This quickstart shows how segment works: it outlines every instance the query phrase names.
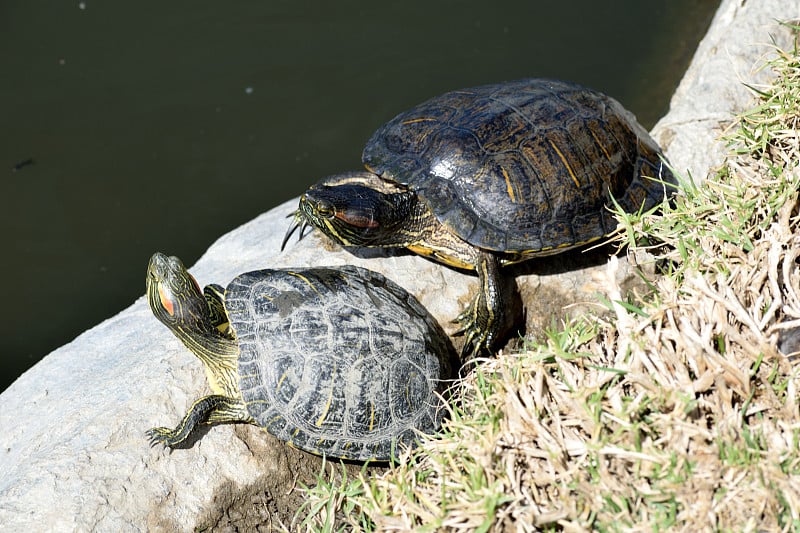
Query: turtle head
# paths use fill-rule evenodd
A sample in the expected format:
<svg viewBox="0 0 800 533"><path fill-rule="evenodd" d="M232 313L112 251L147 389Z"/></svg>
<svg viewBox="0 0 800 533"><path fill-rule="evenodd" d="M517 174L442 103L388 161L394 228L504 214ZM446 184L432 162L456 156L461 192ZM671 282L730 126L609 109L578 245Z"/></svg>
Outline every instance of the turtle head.
<svg viewBox="0 0 800 533"><path fill-rule="evenodd" d="M364 171L343 174L327 177L308 189L301 197L294 225L287 234L287 238L296 227L308 225L315 227L334 240L346 246L405 246L404 235L400 229L407 223L416 198L415 193L399 183L385 179L371 172Z"/></svg>
<svg viewBox="0 0 800 533"><path fill-rule="evenodd" d="M210 322L208 305L197 282L177 257L169 257L161 253L155 253L150 260L147 271L146 282L148 302L154 315L174 333L181 338L188 334L202 333L209 330Z"/></svg>

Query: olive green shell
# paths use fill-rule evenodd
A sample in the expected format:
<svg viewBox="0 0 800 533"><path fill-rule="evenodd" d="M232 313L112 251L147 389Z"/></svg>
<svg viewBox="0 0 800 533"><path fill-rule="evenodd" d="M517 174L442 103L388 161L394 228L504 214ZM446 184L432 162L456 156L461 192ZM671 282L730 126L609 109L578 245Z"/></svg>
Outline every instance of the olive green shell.
<svg viewBox="0 0 800 533"><path fill-rule="evenodd" d="M334 268L263 270L246 273L235 278L225 290L225 308L240 347L238 367L242 396L253 419L272 434L300 449L337 458L389 460L398 442L410 447L419 433L432 433L438 429L442 416L441 398L451 374L452 345L438 324L413 296L381 275L352 265Z"/></svg>
<svg viewBox="0 0 800 533"><path fill-rule="evenodd" d="M402 113L377 130L367 144L362 157L366 167L379 175L409 185L429 207L438 219L462 239L480 248L500 252L522 252L528 256L574 246L600 238L613 230L617 222L607 209L613 196L627 213L649 208L664 199L664 185L641 176L650 176L671 183L675 180L660 158L660 149L634 117L612 98L571 83L542 79L529 79L448 92Z"/></svg>

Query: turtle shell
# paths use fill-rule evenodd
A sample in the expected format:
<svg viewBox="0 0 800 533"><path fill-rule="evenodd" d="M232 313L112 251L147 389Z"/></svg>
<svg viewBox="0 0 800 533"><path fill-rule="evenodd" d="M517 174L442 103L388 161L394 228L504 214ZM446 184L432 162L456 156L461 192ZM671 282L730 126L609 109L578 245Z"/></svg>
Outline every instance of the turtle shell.
<svg viewBox="0 0 800 533"><path fill-rule="evenodd" d="M242 396L253 419L273 435L305 451L339 458L389 460L397 443L413 445L418 432L431 433L438 429L442 415L441 398L451 374L452 347L444 331L414 297L382 275L357 267L346 267L256 271L239 275L225 290L225 306L240 348L238 369Z"/></svg>
<svg viewBox="0 0 800 533"><path fill-rule="evenodd" d="M444 225L472 245L492 251L539 255L592 241L610 233L617 224L609 209L612 196L627 213L649 208L664 199L664 184L646 177L674 183L674 178L661 161L659 147L629 111L611 97L569 82L541 79L528 79L449 92L423 103L393 118L374 133L362 154L366 168L384 177L410 186Z"/></svg>

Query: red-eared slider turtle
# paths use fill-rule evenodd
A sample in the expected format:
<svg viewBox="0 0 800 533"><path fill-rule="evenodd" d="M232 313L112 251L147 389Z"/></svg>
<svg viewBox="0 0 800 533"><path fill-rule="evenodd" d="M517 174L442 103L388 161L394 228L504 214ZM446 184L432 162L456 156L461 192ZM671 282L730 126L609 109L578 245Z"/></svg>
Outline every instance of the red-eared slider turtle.
<svg viewBox="0 0 800 533"><path fill-rule="evenodd" d="M608 208L614 199L628 213L650 208L661 202L675 180L661 159L661 151L635 117L611 97L571 83L542 79L529 79L449 92L406 111L379 128L367 143L362 157L366 170L326 177L302 194L299 209L283 244L296 228L310 224L344 246L404 247L453 267L477 270L481 288L468 308L458 318L466 335L465 351L492 347L505 323L500 267L534 257L558 253L599 239L613 231L617 224Z"/></svg>
<svg viewBox="0 0 800 533"><path fill-rule="evenodd" d="M412 296L382 275L357 267L258 270L239 275L225 288L210 284L203 292L178 258L154 254L147 271L147 295L152 312L204 363L212 394L197 399L175 429L157 427L147 431L152 443L173 447L185 441L195 426L202 423L241 422L256 424L297 448L324 456L357 460L390 460L396 445L412 446L418 434L436 432L442 416L442 395L450 378L452 346L438 324Z"/></svg>

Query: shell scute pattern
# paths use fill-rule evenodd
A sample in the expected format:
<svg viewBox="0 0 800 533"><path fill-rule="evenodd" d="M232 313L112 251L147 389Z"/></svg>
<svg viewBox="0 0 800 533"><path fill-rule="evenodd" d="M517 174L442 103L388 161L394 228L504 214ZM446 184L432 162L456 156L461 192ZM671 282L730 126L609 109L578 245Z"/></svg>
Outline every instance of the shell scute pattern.
<svg viewBox="0 0 800 533"><path fill-rule="evenodd" d="M657 145L629 112L607 95L570 83L552 80L531 79L480 87L443 94L395 117L376 131L364 149L363 160L368 169L412 187L441 222L470 244L497 252L522 252L527 256L581 244L607 235L617 224L606 212L612 195L628 212L651 207L664 197L662 184L641 178L642 174L671 181L673 176L662 166Z"/></svg>
<svg viewBox="0 0 800 533"><path fill-rule="evenodd" d="M337 269L312 269L288 271L259 271L242 275L229 284L225 294L226 309L240 346L239 367L241 393L252 417L269 432L299 448L312 452L356 459L388 456L398 440L411 445L417 431L428 433L436 431L442 417L439 393L444 393L451 371L449 355L452 351L443 332L423 307L402 289L379 274L348 266Z"/></svg>

